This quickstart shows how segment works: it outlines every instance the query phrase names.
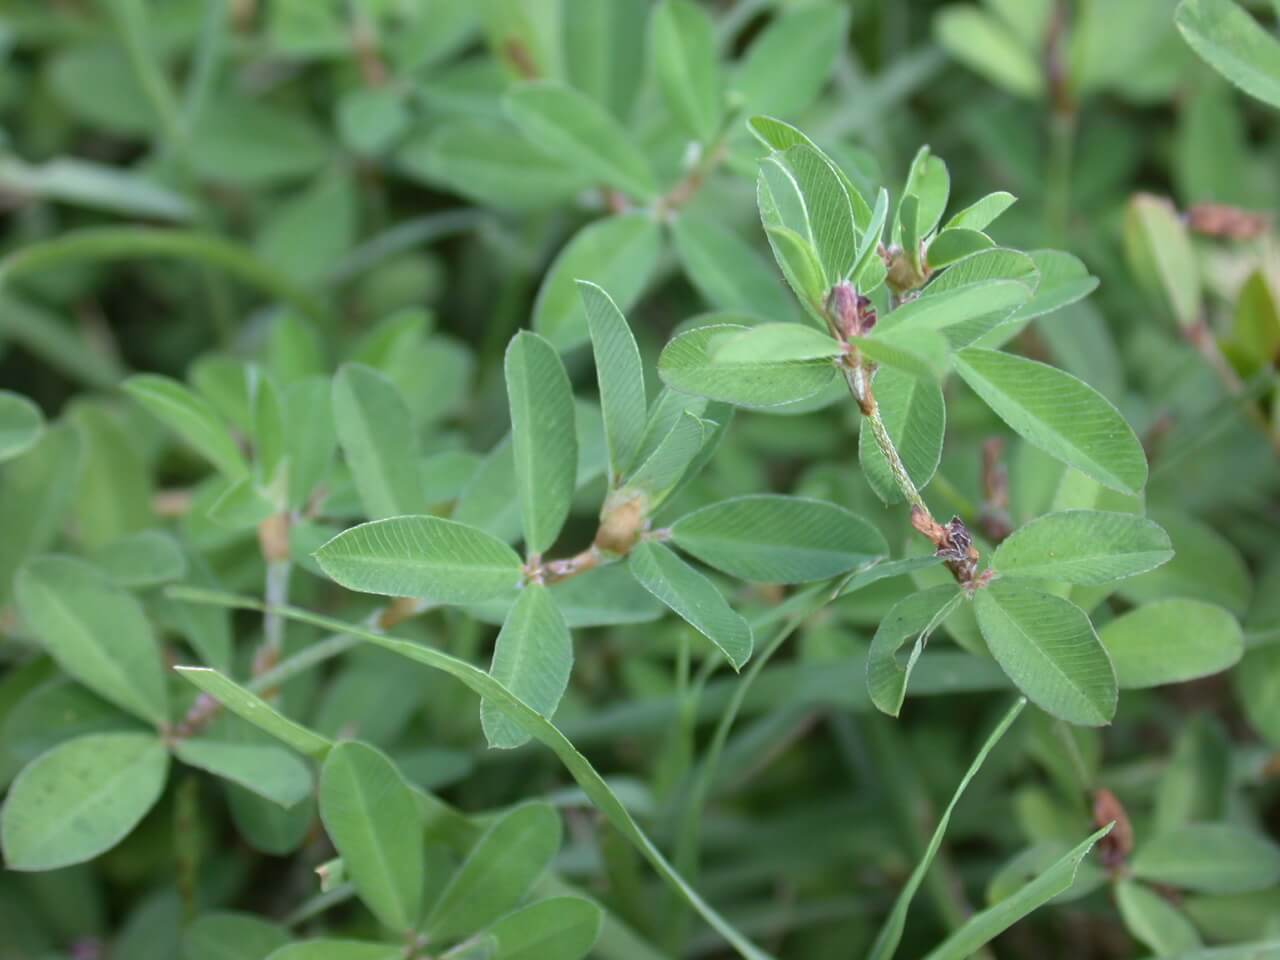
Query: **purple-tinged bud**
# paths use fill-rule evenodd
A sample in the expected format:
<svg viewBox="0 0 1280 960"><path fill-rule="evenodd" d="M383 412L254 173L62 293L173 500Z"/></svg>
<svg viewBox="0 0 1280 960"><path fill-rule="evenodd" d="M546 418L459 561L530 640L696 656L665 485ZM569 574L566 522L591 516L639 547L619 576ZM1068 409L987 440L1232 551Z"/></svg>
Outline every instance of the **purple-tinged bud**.
<svg viewBox="0 0 1280 960"><path fill-rule="evenodd" d="M859 297L854 287L849 282L841 282L830 290L827 300L827 309L835 324L838 332L845 339L858 335L859 327Z"/></svg>

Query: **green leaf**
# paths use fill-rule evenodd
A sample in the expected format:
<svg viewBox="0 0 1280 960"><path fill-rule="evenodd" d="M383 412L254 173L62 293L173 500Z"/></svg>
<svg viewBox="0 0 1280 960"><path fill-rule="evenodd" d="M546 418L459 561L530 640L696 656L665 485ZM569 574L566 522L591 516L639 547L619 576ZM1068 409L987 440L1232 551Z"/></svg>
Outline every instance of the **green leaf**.
<svg viewBox="0 0 1280 960"><path fill-rule="evenodd" d="M747 622L731 608L715 585L663 544L653 541L643 541L632 550L628 559L628 568L642 586L714 644L737 670L750 658L753 646L752 630Z"/></svg>
<svg viewBox="0 0 1280 960"><path fill-rule="evenodd" d="M500 707L531 735L552 750L589 799L613 826L629 840L667 883L721 936L746 960L769 960L768 954L756 947L694 890L641 829L619 797L589 762L551 722L511 694L503 685L475 666L418 642L389 637L352 624L289 607L280 611L288 618L333 632L349 634L456 678L476 694ZM208 592L175 590L175 597L259 610L262 604L250 599Z"/></svg>
<svg viewBox="0 0 1280 960"><path fill-rule="evenodd" d="M1224 823L1201 823L1179 826L1156 835L1141 845L1131 860L1133 876L1157 883L1204 893L1229 894L1265 889L1280 883L1280 848L1263 835L1236 825Z"/></svg>
<svg viewBox="0 0 1280 960"><path fill-rule="evenodd" d="M1191 921L1168 900L1144 884L1131 880L1121 880L1115 887L1116 903L1125 926L1134 937L1159 956L1168 956L1194 950L1202 946L1200 937Z"/></svg>
<svg viewBox="0 0 1280 960"><path fill-rule="evenodd" d="M506 352L504 366L512 430L512 442L517 490L520 502L527 554L537 556L553 545L567 517L575 488L578 456L572 389L560 358L551 343L536 334L521 330L511 341Z"/></svg>
<svg viewBox="0 0 1280 960"><path fill-rule="evenodd" d="M877 372L874 382L874 393L884 425L917 489L923 489L933 477L941 458L946 420L945 402L940 388L934 380L910 375L889 366ZM859 457L864 476L878 497L887 504L899 503L903 496L870 427L864 422L859 434Z"/></svg>
<svg viewBox="0 0 1280 960"><path fill-rule="evenodd" d="M680 518L671 527L671 542L710 566L742 579L767 583L797 583L830 578L887 555L888 547L879 531L864 520L835 504L806 498L775 495L751 495L722 501L702 508Z"/></svg>
<svg viewBox="0 0 1280 960"><path fill-rule="evenodd" d="M138 589L182 579L187 574L187 560L178 542L171 534L157 530L144 530L137 533L127 535L93 551L90 559L116 586Z"/></svg>
<svg viewBox="0 0 1280 960"><path fill-rule="evenodd" d="M339 742L329 751L320 774L319 809L325 830L343 860L346 872L361 899L381 922L399 933L414 927L422 907L424 887L424 826L413 791L405 782L393 763L376 748L354 741Z"/></svg>
<svg viewBox="0 0 1280 960"><path fill-rule="evenodd" d="M799 193L803 207L801 215L808 232L797 229L789 216L784 216L783 223L810 239L822 265L828 287L848 278L857 259L858 245L854 217L849 197L840 174L831 161L815 147L802 143L791 147L780 155L774 155L762 162L762 169L767 175L769 165L784 166Z"/></svg>
<svg viewBox="0 0 1280 960"><path fill-rule="evenodd" d="M1149 297L1183 329L1199 323L1202 302L1200 270L1188 228L1169 200L1148 194L1136 194L1125 209L1124 234L1125 249L1131 269Z"/></svg>
<svg viewBox="0 0 1280 960"><path fill-rule="evenodd" d="M1096 832L1056 862L1039 876L993 906L972 916L943 942L926 956L925 960L968 960L975 952L1030 913L1071 888L1075 882L1077 870L1096 842L1109 833L1114 825L1110 824Z"/></svg>
<svg viewBox="0 0 1280 960"><path fill-rule="evenodd" d="M625 312L635 305L654 271L662 248L660 227L648 214L638 212L604 218L587 224L563 247L549 268L538 291L533 310L533 328L563 351L585 342L590 337L586 314L577 286L579 280L591 281L610 293L618 309Z"/></svg>
<svg viewBox="0 0 1280 960"><path fill-rule="evenodd" d="M877 195L875 207L867 224L863 229L854 263L850 270L850 277L866 294L872 291L883 281L885 268L883 262L878 255L879 248L882 242L884 226L888 217L889 201L887 189L881 188ZM866 276L870 267L881 271L880 279L875 282L868 282Z"/></svg>
<svg viewBox="0 0 1280 960"><path fill-rule="evenodd" d="M1117 685L1115 671L1086 614L1067 600L1011 583L997 581L975 595L975 611L982 634L993 657L1030 700L1055 717L1084 726L1099 726L1109 723L1117 706Z"/></svg>
<svg viewBox="0 0 1280 960"><path fill-rule="evenodd" d="M424 508L422 483L411 415L401 394L389 380L372 368L359 364L343 364L333 379L332 406L336 434L366 513L373 520L416 513Z"/></svg>
<svg viewBox="0 0 1280 960"><path fill-rule="evenodd" d="M904 189L904 197L915 196L918 201L914 228L911 232L915 237L922 240L930 234L940 221L949 197L950 187L950 177L945 163L925 145L919 149L912 163ZM905 245L907 233L904 225L901 234ZM905 205L899 212L901 217Z"/></svg>
<svg viewBox="0 0 1280 960"><path fill-rule="evenodd" d="M1237 4L1231 0L1183 0L1175 12L1175 23L1186 41L1198 55L1245 92L1280 110L1280 43Z"/></svg>
<svg viewBox="0 0 1280 960"><path fill-rule="evenodd" d="M0 603L7 601L13 584L15 572L26 558L50 545L61 530L76 492L82 460L82 445L77 431L67 424L55 424L45 431L32 449L22 456L0 467L0 529L5 532L0 538Z"/></svg>
<svg viewBox="0 0 1280 960"><path fill-rule="evenodd" d="M893 606L879 623L866 658L866 683L872 703L882 712L895 717L899 715L905 696L911 673L932 634L963 599L962 593L953 585L942 585L909 594ZM899 652L904 644L913 637L915 641L905 663L900 661Z"/></svg>
<svg viewBox="0 0 1280 960"><path fill-rule="evenodd" d="M1012 280L1023 284L1031 295L1039 284L1039 274L1035 261L1027 253L1002 247L996 247L978 252L947 268L933 277L922 293L923 296L932 296L971 285L994 280Z"/></svg>
<svg viewBox="0 0 1280 960"><path fill-rule="evenodd" d="M152 466L139 448L131 425L116 416L105 406L86 403L72 408L70 419L80 439L82 474L76 503L75 522L78 538L85 548L92 550L154 525Z"/></svg>
<svg viewBox="0 0 1280 960"><path fill-rule="evenodd" d="M997 191L987 195L953 215L944 226L944 230L957 229L983 231L1017 201L1016 197L1006 191Z"/></svg>
<svg viewBox="0 0 1280 960"><path fill-rule="evenodd" d="M206 511L206 516L214 523L231 531L239 532L252 530L277 511L276 507L250 477L244 477L226 487Z"/></svg>
<svg viewBox="0 0 1280 960"><path fill-rule="evenodd" d="M307 502L330 468L338 443L337 430L333 412L332 391L329 378L324 376L309 376L292 383L284 390L285 420L288 428L285 440L288 460L288 504L293 509L301 509Z"/></svg>
<svg viewBox="0 0 1280 960"><path fill-rule="evenodd" d="M766 408L801 401L816 394L831 382L837 373L830 360L776 362L767 357L740 362L732 360L722 361L717 355L720 349L750 329L748 325L720 322L698 327L676 337L667 344L660 357L658 366L660 378L673 390L747 407Z"/></svg>
<svg viewBox="0 0 1280 960"><path fill-rule="evenodd" d="M914 276L922 277L924 273L921 248L923 239L918 232L920 198L911 193L902 197L898 210L898 217L895 230L899 243ZM916 281L912 281L912 289L920 284Z"/></svg>
<svg viewBox="0 0 1280 960"><path fill-rule="evenodd" d="M652 512L670 493L683 476L703 446L704 438L704 421L685 411L680 416L667 434L653 451L626 480L620 499L630 499L627 494L638 493L643 495L646 513Z"/></svg>
<svg viewBox="0 0 1280 960"><path fill-rule="evenodd" d="M1192 599L1170 598L1143 605L1107 623L1098 634L1112 659L1121 689L1143 688L1187 681L1221 672L1239 661L1244 651L1244 639L1239 623L1227 610L1215 605Z"/></svg>
<svg viewBox="0 0 1280 960"><path fill-rule="evenodd" d="M36 444L44 428L43 417L39 408L24 396L8 391L0 391L0 463L24 453Z"/></svg>
<svg viewBox="0 0 1280 960"><path fill-rule="evenodd" d="M994 247L994 242L986 234L979 231L961 228L948 228L939 233L928 246L926 259L930 270L936 270L953 263L982 250Z"/></svg>
<svg viewBox="0 0 1280 960"><path fill-rule="evenodd" d="M58 157L37 165L29 165L9 156L0 161L0 184L6 189L24 196L56 201L129 217L179 221L189 221L192 216L192 207L186 198L144 175L120 168L69 157Z"/></svg>
<svg viewBox="0 0 1280 960"><path fill-rule="evenodd" d="M830 335L806 325L795 323L764 323L749 328L734 337L716 340L711 352L711 358L715 363L738 364L788 363L836 359L844 353L841 345Z"/></svg>
<svg viewBox="0 0 1280 960"><path fill-rule="evenodd" d="M926 555L895 560L882 560L864 569L853 572L837 587L832 596L833 601L847 595L851 594L882 580L911 574L917 571L940 565L943 559L930 555Z"/></svg>
<svg viewBox="0 0 1280 960"><path fill-rule="evenodd" d="M169 760L164 744L156 736L140 733L101 733L68 741L43 754L24 769L11 785L0 819L0 833L6 865L11 871L51 870L91 859L115 846L127 836L158 800L166 780Z"/></svg>
<svg viewBox="0 0 1280 960"><path fill-rule="evenodd" d="M10 778L21 764L35 759L48 750L68 740L88 734L112 732L146 732L146 726L66 676L55 672L53 677L21 693L15 692L0 725L4 737L6 758L15 761ZM52 672L53 666L45 659L36 662L42 673Z"/></svg>
<svg viewBox="0 0 1280 960"><path fill-rule="evenodd" d="M253 242L253 251L264 263L274 267L290 279L307 286L316 286L328 276L354 242L359 211L357 191L350 174L343 169L337 168L323 174L302 190L275 208L261 226Z"/></svg>
<svg viewBox="0 0 1280 960"><path fill-rule="evenodd" d="M375 88L359 88L347 91L336 102L335 117L337 127L345 145L355 152L374 157L390 149L409 126L412 118L401 91L388 87Z"/></svg>
<svg viewBox="0 0 1280 960"><path fill-rule="evenodd" d="M748 122L748 128L760 142L775 152L785 152L795 145L804 144L811 148L830 163L842 182L852 209L855 223L859 230L864 230L871 220L872 212L865 199L841 168L809 138L797 128L780 120L766 116L752 116ZM761 206L762 216L765 209Z"/></svg>
<svg viewBox="0 0 1280 960"><path fill-rule="evenodd" d="M306 113L275 107L261 101L227 99L212 103L201 112L199 121L191 132L187 153L198 174L211 180L255 187L306 176L320 168L329 156L329 147L316 129L306 119Z"/></svg>
<svg viewBox="0 0 1280 960"><path fill-rule="evenodd" d="M624 316L604 289L588 281L578 281L578 287L590 330L612 479L620 478L634 462L644 431L647 414L646 388L639 349Z"/></svg>
<svg viewBox="0 0 1280 960"><path fill-rule="evenodd" d="M1043 94L1044 72L1038 58L1039 50L1034 54L1023 45L1014 32L996 17L969 4L944 7L934 18L934 34L939 44L953 57L1008 92L1030 99L1037 99Z"/></svg>
<svg viewBox="0 0 1280 960"><path fill-rule="evenodd" d="M315 558L326 574L348 589L391 596L421 597L444 603L463 604L481 602L516 588L522 577L522 563L516 552L495 537L468 525L432 516L405 516L367 523L345 530L316 551Z"/></svg>
<svg viewBox="0 0 1280 960"><path fill-rule="evenodd" d="M329 740L285 716L274 707L253 693L237 684L215 669L204 667L178 666L174 668L177 673L232 712L298 752L316 759L322 759L333 745Z"/></svg>
<svg viewBox="0 0 1280 960"><path fill-rule="evenodd" d="M602 106L575 90L552 82L536 82L517 87L506 97L505 104L508 115L532 142L550 154L589 174L600 181L638 199L648 199L658 192L654 174L646 157L634 144L628 134Z"/></svg>
<svg viewBox="0 0 1280 960"><path fill-rule="evenodd" d="M506 915L489 928L489 933L498 941L498 960L541 960L552 957L558 960L583 960L591 950L600 934L604 918L602 909L591 901L580 897L563 896L544 899Z"/></svg>
<svg viewBox="0 0 1280 960"><path fill-rule="evenodd" d="M941 816L922 857L896 899L892 910L886 919L868 956L868 960L891 960L900 944L911 902L923 882L925 876L940 849L953 812L969 784L979 771L993 749L1012 725L1026 705L1025 698L1019 698L987 737L955 791L946 809Z"/></svg>
<svg viewBox="0 0 1280 960"><path fill-rule="evenodd" d="M751 43L734 73L732 87L750 111L778 116L796 116L816 99L830 76L847 34L848 12L843 5L822 2L782 9ZM780 76L786 76L786 82L778 82Z"/></svg>
<svg viewBox="0 0 1280 960"><path fill-rule="evenodd" d="M255 370L254 390L253 455L256 480L264 491L268 492L273 503L283 509L286 505L285 477L279 474L287 464L287 428L282 395L272 376L261 370Z"/></svg>
<svg viewBox="0 0 1280 960"><path fill-rule="evenodd" d="M699 215L685 209L671 223L672 236L686 275L707 303L717 309L757 315L762 319L782 321L795 319L797 315L793 303L764 258L735 231L723 225L719 220Z"/></svg>
<svg viewBox="0 0 1280 960"><path fill-rule="evenodd" d="M561 12L566 77L572 85L608 108L615 117L625 122L631 113L644 77L644 47L635 40L645 31L649 7L645 0L622 0L604 5L593 0L568 0Z"/></svg>
<svg viewBox="0 0 1280 960"><path fill-rule="evenodd" d="M45 556L28 561L17 574L15 594L22 618L51 655L68 674L127 711L159 725L168 721L168 698L163 666L155 635L141 605L131 594L110 584L91 564L66 556Z"/></svg>
<svg viewBox="0 0 1280 960"><path fill-rule="evenodd" d="M548 588L532 582L521 590L496 640L489 674L515 697L542 716L552 717L568 685L573 663L573 649L570 631ZM508 749L520 746L529 739L521 724L486 702L482 704L481 718L487 741L491 747Z"/></svg>
<svg viewBox="0 0 1280 960"><path fill-rule="evenodd" d="M773 222L769 219L764 219L766 233L771 249L788 285L806 309L809 316L817 322L822 322L824 300L827 287L822 267L810 242L794 230ZM762 191L761 198L762 219L765 218L765 205L772 202ZM762 178L760 186L763 192L764 187Z"/></svg>
<svg viewBox="0 0 1280 960"><path fill-rule="evenodd" d="M289 934L285 928L254 915L228 912L204 913L192 921L182 933L182 960L263 960L273 952L289 942Z"/></svg>
<svg viewBox="0 0 1280 960"><path fill-rule="evenodd" d="M705 144L710 143L719 129L723 106L719 61L714 27L708 14L691 0L662 0L651 12L649 41L654 71L671 112L687 131Z"/></svg>
<svg viewBox="0 0 1280 960"><path fill-rule="evenodd" d="M463 122L444 124L432 128L429 133L409 139L396 153L396 163L408 177L433 185L442 185L478 203L503 209L532 210L551 208L566 202L590 184L586 172L522 139L507 125L482 125Z"/></svg>
<svg viewBox="0 0 1280 960"><path fill-rule="evenodd" d="M1124 493L1137 494L1148 479L1146 456L1132 430L1112 404L1082 381L1050 366L1009 354L970 347L955 354L956 370L969 386L1017 433L1052 456L1079 469L1103 485Z"/></svg>
<svg viewBox="0 0 1280 960"><path fill-rule="evenodd" d="M448 941L481 930L518 905L538 878L544 873L560 849L562 828L560 814L548 803L531 802L519 805L499 817L476 842L437 900L423 927L432 942Z"/></svg>
<svg viewBox="0 0 1280 960"><path fill-rule="evenodd" d="M942 332L956 347L961 347L1008 320L1015 311L1029 300L1030 292L1024 284L1013 280L996 279L938 291L930 285L922 295L881 317L869 339L878 339L890 332L906 334L924 330Z"/></svg>
<svg viewBox="0 0 1280 960"><path fill-rule="evenodd" d="M1174 556L1168 535L1154 521L1132 514L1082 510L1066 510L1042 516L1019 528L998 546L990 563L1002 576L1060 581L1088 585L1099 585L1148 571L1170 560Z"/></svg>
<svg viewBox="0 0 1280 960"><path fill-rule="evenodd" d="M318 939L285 945L269 955L265 960L403 960L403 947L396 945L332 939Z"/></svg>
<svg viewBox="0 0 1280 960"><path fill-rule="evenodd" d="M1120 584L1119 591L1125 598L1135 603L1170 597L1185 597L1219 605L1240 616L1248 610L1252 588L1249 571L1241 554L1229 540L1211 527L1185 514L1158 510L1155 515L1168 534L1174 548L1174 556L1168 563L1156 570Z"/></svg>
<svg viewBox="0 0 1280 960"><path fill-rule="evenodd" d="M311 794L312 778L308 767L292 753L272 745L185 738L176 741L173 754L181 761L239 785L263 798L286 808L294 806Z"/></svg>
<svg viewBox="0 0 1280 960"><path fill-rule="evenodd" d="M937 380L949 370L950 346L942 334L924 330L917 330L903 333L890 333L878 339L867 337L854 337L849 339L866 357L919 379Z"/></svg>
<svg viewBox="0 0 1280 960"><path fill-rule="evenodd" d="M1048 315L1087 296L1100 284L1098 278L1090 274L1085 264L1072 254L1055 250L1032 250L1029 255L1039 274L1039 279L1032 298L1016 311L1009 320L1009 335L1021 328L1012 326L1037 317ZM998 334L1007 333L1001 329Z"/></svg>
<svg viewBox="0 0 1280 960"><path fill-rule="evenodd" d="M128 379L123 385L123 389L231 480L236 480L248 474L248 467L237 445L211 405L176 381L156 374L140 374Z"/></svg>

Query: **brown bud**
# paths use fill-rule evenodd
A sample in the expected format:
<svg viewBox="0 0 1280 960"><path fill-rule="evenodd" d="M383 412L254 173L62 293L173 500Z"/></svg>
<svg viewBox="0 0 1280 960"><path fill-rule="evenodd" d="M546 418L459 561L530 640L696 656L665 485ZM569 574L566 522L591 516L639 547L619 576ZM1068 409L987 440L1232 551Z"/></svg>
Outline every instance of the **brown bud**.
<svg viewBox="0 0 1280 960"><path fill-rule="evenodd" d="M602 550L619 555L628 553L638 540L647 520L648 498L638 494L616 503L612 497L605 503L594 545Z"/></svg>
<svg viewBox="0 0 1280 960"><path fill-rule="evenodd" d="M1191 230L1204 236L1239 241L1254 239L1266 230L1269 221L1264 214L1224 204L1202 203L1191 206L1187 212L1187 223Z"/></svg>
<svg viewBox="0 0 1280 960"><path fill-rule="evenodd" d="M1113 821L1115 825L1110 833L1099 842L1098 847L1099 853L1104 865L1110 870L1118 869L1132 852L1134 845L1133 829L1125 809L1116 796L1107 788L1099 788L1094 791L1093 800L1093 815L1096 826L1102 827Z"/></svg>
<svg viewBox="0 0 1280 960"><path fill-rule="evenodd" d="M270 515L259 524L257 532L262 556L268 563L276 563L287 561L290 557L289 533L290 519L287 513L281 512Z"/></svg>
<svg viewBox="0 0 1280 960"><path fill-rule="evenodd" d="M946 536L946 530L935 521L929 513L917 506L912 506L910 519L913 527L933 543L937 547L942 547Z"/></svg>

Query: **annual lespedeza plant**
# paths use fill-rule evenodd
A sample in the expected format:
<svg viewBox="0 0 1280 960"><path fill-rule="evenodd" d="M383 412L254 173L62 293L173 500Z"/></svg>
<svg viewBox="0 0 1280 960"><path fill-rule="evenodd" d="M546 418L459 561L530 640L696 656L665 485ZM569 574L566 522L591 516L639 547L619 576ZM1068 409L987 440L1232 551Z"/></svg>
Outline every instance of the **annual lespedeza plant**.
<svg viewBox="0 0 1280 960"><path fill-rule="evenodd" d="M1251 145L1216 74L1196 74L1214 101L1186 107L1174 84L1196 55L1263 104L1280 104L1280 42L1230 0L1073 4L955 3L930 12L939 44L1001 92L981 102L957 71L953 121L899 124L944 61L935 47L890 52L910 4L465 0L435 4L217 3L160 17L144 0L113 0L85 37L38 9L14 28L74 123L104 133L85 159L0 159L0 187L36 201L0 260L0 333L85 388L56 418L22 393L0 390L0 850L0 960L538 960L925 955L929 960L1150 952L1192 960L1280 955L1280 847L1274 841L1280 686L1278 609L1274 560L1280 276L1268 219L1225 192L1275 159L1275 144ZM1102 150L1085 120L1103 91L1120 103L1177 103L1177 199L1145 186L1112 197L1133 143ZM121 260L145 312L171 306L183 320L117 351L99 314L116 304L100 264ZM21 122L13 141L43 157L62 134ZM131 223L58 221L58 203ZM451 208L416 216L409 185ZM1235 177L1213 167L1219 143L1235 144ZM1046 116L1044 156L1019 134ZM1029 199L976 185L1024 182Z"/></svg>

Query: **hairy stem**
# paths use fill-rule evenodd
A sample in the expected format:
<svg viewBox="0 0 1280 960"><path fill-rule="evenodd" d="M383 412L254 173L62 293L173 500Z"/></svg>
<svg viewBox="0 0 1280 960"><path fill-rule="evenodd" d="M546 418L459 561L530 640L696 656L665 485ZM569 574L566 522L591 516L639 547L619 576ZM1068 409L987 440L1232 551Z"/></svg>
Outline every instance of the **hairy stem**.
<svg viewBox="0 0 1280 960"><path fill-rule="evenodd" d="M938 523L928 508L914 482L909 475L882 419L872 386L872 366L864 361L856 346L846 344L849 348L841 362L841 368L851 392L871 431L878 448L886 460L895 483L910 506L912 526L934 544L936 555L944 559L949 570L960 585L972 589L982 585L985 577L976 576L979 555L963 522L957 517L945 525Z"/></svg>
<svg viewBox="0 0 1280 960"><path fill-rule="evenodd" d="M895 483L909 504L931 518L930 513L913 481L907 471L882 419L872 386L870 375L860 356L856 352L850 356L849 364L842 368L851 392L871 430L877 446L888 464Z"/></svg>

